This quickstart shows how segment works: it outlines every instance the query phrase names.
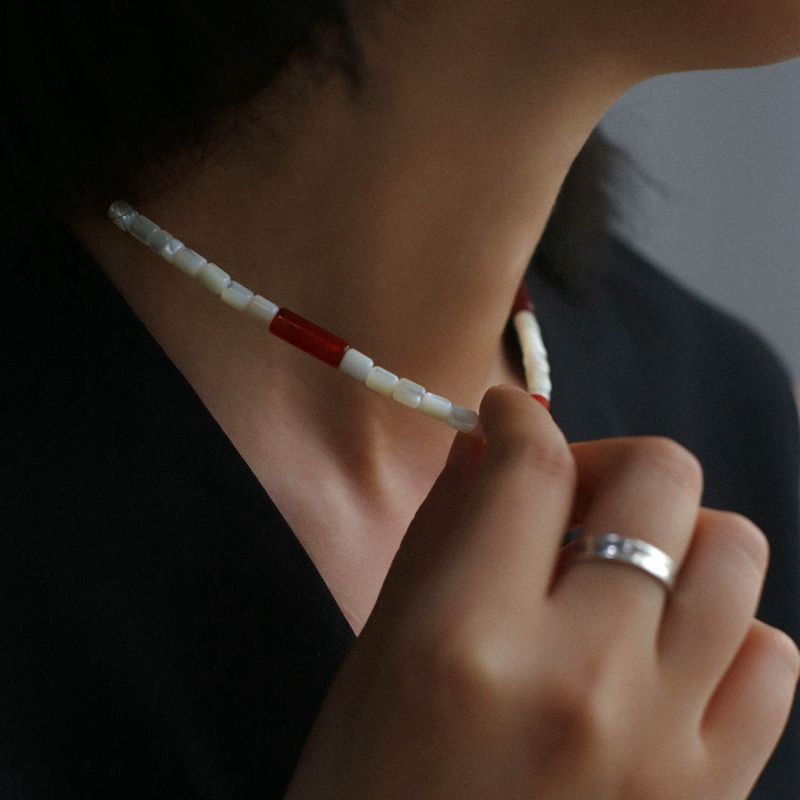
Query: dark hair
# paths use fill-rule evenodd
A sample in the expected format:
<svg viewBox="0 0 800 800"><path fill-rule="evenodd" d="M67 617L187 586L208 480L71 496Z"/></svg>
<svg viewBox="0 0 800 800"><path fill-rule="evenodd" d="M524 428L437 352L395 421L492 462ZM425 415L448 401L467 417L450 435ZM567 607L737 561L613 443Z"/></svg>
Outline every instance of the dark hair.
<svg viewBox="0 0 800 800"><path fill-rule="evenodd" d="M47 241L57 219L88 199L136 195L136 178L149 165L192 145L201 152L215 121L276 82L278 76L294 59L303 58L308 65L341 70L356 91L363 71L362 57L342 0L211 0L199 4L190 0L141 0L137 3L52 3L41 0L5 0L0 11L3 68L0 77L0 206L4 211L0 228L6 252L25 250ZM574 164L562 189L535 257L543 271L566 285L575 275L582 251L609 226L613 210L606 183L618 151L596 131Z"/></svg>

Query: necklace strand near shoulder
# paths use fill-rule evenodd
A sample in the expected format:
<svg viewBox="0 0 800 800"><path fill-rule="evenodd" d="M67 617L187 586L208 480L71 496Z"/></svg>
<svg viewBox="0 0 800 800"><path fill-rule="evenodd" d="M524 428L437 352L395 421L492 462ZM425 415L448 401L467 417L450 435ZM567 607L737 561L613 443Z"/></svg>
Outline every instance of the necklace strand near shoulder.
<svg viewBox="0 0 800 800"><path fill-rule="evenodd" d="M372 359L343 340L289 309L281 307L232 279L228 273L196 252L123 201L114 201L109 208L108 216L118 227L146 245L155 253L190 277L197 279L224 302L267 327L269 332L362 383L368 388L399 403L443 422L458 431L481 435L478 413L473 410L456 404L442 396L428 391L420 384L375 365ZM516 295L510 314L519 342L528 392L549 411L552 390L549 364L534 306L523 280Z"/></svg>

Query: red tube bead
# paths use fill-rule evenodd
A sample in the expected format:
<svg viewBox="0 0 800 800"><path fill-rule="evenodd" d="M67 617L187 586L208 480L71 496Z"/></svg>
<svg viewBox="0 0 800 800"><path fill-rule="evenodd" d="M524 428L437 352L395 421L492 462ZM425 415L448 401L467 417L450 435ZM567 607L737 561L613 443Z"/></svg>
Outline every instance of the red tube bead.
<svg viewBox="0 0 800 800"><path fill-rule="evenodd" d="M286 308L280 308L269 326L270 332L316 358L334 367L338 367L349 345L343 340Z"/></svg>
<svg viewBox="0 0 800 800"><path fill-rule="evenodd" d="M550 411L550 403L548 399L542 395L538 394L532 394L533 399L539 402L546 410Z"/></svg>
<svg viewBox="0 0 800 800"><path fill-rule="evenodd" d="M524 280L520 284L513 304L511 314L513 315L522 310L526 310L535 313L535 308Z"/></svg>

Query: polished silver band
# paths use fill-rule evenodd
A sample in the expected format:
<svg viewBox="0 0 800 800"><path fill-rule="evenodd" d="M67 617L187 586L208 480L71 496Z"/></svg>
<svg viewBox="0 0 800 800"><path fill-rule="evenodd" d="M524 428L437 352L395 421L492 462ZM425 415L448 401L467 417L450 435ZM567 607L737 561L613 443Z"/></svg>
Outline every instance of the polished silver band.
<svg viewBox="0 0 800 800"><path fill-rule="evenodd" d="M581 562L601 560L627 565L640 569L657 580L670 592L674 589L678 568L674 560L660 549L644 541L609 532L595 535L581 536L573 542L568 560L568 565Z"/></svg>

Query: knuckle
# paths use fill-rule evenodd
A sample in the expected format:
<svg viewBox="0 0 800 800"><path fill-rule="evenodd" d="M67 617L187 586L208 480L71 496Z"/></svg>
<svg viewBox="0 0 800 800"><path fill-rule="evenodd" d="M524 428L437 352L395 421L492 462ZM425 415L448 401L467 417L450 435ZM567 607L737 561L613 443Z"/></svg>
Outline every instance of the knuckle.
<svg viewBox="0 0 800 800"><path fill-rule="evenodd" d="M561 679L542 693L543 703L539 713L548 730L558 731L560 739L568 743L571 753L594 763L608 763L615 749L613 744L618 740L617 721L617 709L613 708L609 696L598 687L570 679Z"/></svg>
<svg viewBox="0 0 800 800"><path fill-rule="evenodd" d="M508 666L507 655L504 649L495 645L488 637L462 629L455 629L427 648L423 661L423 668L433 688L435 695L450 706L455 706L463 712L475 711L481 713L511 698L516 692L516 683Z"/></svg>
<svg viewBox="0 0 800 800"><path fill-rule="evenodd" d="M698 458L689 450L674 440L664 437L643 437L634 449L632 458L637 468L644 468L655 473L658 479L672 484L682 491L689 491L696 494L701 494L704 480L703 468Z"/></svg>

